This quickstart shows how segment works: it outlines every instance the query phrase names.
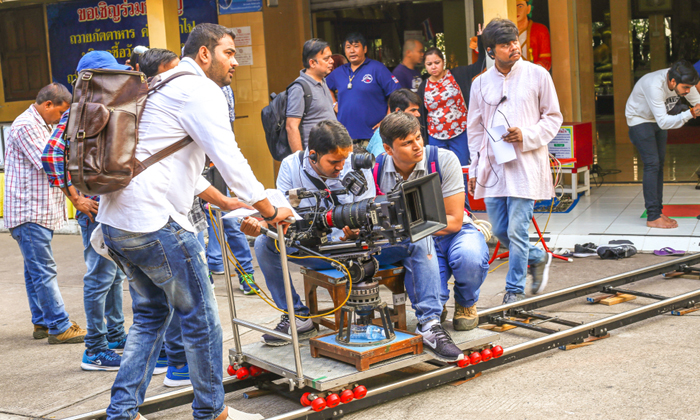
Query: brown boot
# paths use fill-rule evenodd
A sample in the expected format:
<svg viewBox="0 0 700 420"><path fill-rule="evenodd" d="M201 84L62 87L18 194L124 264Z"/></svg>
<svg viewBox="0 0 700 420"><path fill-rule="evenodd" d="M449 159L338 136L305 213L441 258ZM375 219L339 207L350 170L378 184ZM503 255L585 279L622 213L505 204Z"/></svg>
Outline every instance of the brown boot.
<svg viewBox="0 0 700 420"><path fill-rule="evenodd" d="M446 306L446 304L443 308L440 318L440 322L441 324L445 322L447 318L448 314L448 312Z"/></svg>
<svg viewBox="0 0 700 420"><path fill-rule="evenodd" d="M73 325L68 329L59 335L49 334L48 340L49 344L62 344L83 343L87 332L86 330L80 328L75 322L71 321Z"/></svg>
<svg viewBox="0 0 700 420"><path fill-rule="evenodd" d="M466 308L455 302L455 314L453 320L453 325L456 331L468 331L473 329L478 326L478 317L477 313L476 304L475 304L470 307Z"/></svg>
<svg viewBox="0 0 700 420"><path fill-rule="evenodd" d="M48 337L49 336L47 327L39 325L34 325L33 338L36 339L44 339Z"/></svg>

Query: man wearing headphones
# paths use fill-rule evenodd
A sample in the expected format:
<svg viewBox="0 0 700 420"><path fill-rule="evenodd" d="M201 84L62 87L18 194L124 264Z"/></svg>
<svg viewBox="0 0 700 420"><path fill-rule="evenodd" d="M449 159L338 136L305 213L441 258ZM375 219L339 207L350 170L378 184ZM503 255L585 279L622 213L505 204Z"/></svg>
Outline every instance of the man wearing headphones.
<svg viewBox="0 0 700 420"><path fill-rule="evenodd" d="M682 60L673 64L671 68L648 73L637 82L627 102L625 112L631 141L637 149L644 165L643 182L643 191L647 216L647 226L653 228L678 228L677 222L662 214L663 202L663 184L664 174L663 170L666 148L667 130L681 127L692 118L696 118L700 113L700 96L696 86L700 81L700 77L691 63ZM694 107L689 109L679 101L684 96Z"/></svg>
<svg viewBox="0 0 700 420"><path fill-rule="evenodd" d="M405 286L419 322L425 345L433 351L438 359L449 362L461 360L464 356L451 339L441 328L439 321L442 310L440 299L441 289L439 267L432 236L413 243L408 239L398 245L383 245L381 254L376 257L381 266L402 261L406 271ZM282 160L276 186L282 192L297 188L306 188L310 190L335 190L343 188L341 180L351 169L353 142L344 126L337 121L322 121L311 129L307 149L293 154ZM281 262L274 241L263 235L256 239L255 252L274 302L280 309L287 310ZM337 205L355 202L375 197L376 190L371 170L362 169L368 184L368 190L360 196L345 194L327 199L323 205L327 208ZM297 333L301 339L313 336L317 333L310 318L296 318ZM260 234L258 221L249 217L241 225L241 230L248 235L256 236ZM301 302L300 298L292 286L295 315L309 316L309 308ZM328 240L341 240L352 239L357 234L346 227L341 230L335 229ZM331 269L326 261L315 259L304 259L302 265L314 269ZM265 345L280 346L290 343L265 333L262 338ZM275 330L288 334L290 325L289 317L284 315ZM313 199L303 199L298 207L311 207L316 205ZM295 252L294 248L288 248L289 253ZM435 333L435 329L441 329L440 333Z"/></svg>
<svg viewBox="0 0 700 420"><path fill-rule="evenodd" d="M531 292L535 294L542 292L546 286L551 255L530 244L528 230L533 214L535 200L547 200L555 196L547 146L557 133L563 120L553 82L548 72L541 66L522 60L517 28L512 21L497 18L492 20L483 31L482 36L489 56L495 58L495 65L475 79L471 87L467 129L472 162L469 171L469 193L478 198L484 198L494 234L510 252L509 269L506 279L506 292L503 303L512 303L523 299L528 264L533 278ZM493 146L502 141L512 144L516 159L498 165L494 156ZM494 138L487 128L506 126L507 132L502 136Z"/></svg>

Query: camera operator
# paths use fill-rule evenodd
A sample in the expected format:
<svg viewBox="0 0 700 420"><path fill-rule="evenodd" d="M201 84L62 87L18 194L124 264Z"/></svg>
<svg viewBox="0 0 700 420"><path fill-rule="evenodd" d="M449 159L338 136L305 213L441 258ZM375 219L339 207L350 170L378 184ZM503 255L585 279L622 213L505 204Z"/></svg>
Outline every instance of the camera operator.
<svg viewBox="0 0 700 420"><path fill-rule="evenodd" d="M442 290L441 301L443 308L449 298L448 280L453 274L455 279L455 314L453 320L454 328L459 331L471 330L478 325L476 304L479 296L479 290L486 277L489 265L488 247L483 236L475 226L464 207L465 187L460 163L456 155L451 151L433 146L424 147L419 120L409 113L398 111L386 116L380 126L383 146L386 153L378 158L378 168L375 181L381 191L390 191L396 184L396 174L405 180L413 180L427 175L435 171L440 174L442 193L448 220L448 226L433 235L439 264ZM444 309L442 314L446 317L447 313Z"/></svg>
<svg viewBox="0 0 700 420"><path fill-rule="evenodd" d="M439 323L441 310L439 269L431 236L413 243L408 239L396 245L384 245L376 258L380 265L391 264L401 261L406 269L405 286L420 324L418 330L424 336L424 342L441 360L454 361L462 359L463 355ZM308 148L301 157L300 151L288 157L282 162L277 182L277 188L284 192L294 188L306 188L310 190L342 189L341 179L351 171L351 155L353 143L346 129L338 121L323 121L311 130ZM273 298L278 307L287 310L280 259L274 241L265 236L259 236L255 244L256 255ZM363 172L368 184L367 192L360 196L345 195L337 196L335 205L359 201L376 196L376 190L370 170L366 168ZM312 320L296 319L298 335L305 338L315 335ZM247 218L240 227L245 234L259 235L259 223L251 218ZM297 293L293 291L295 314L308 316L309 308L302 304ZM326 261L305 259L303 265L315 269L327 269L332 267ZM352 239L355 234L346 226L342 232L337 230L331 236L342 240ZM269 335L263 335L263 343L273 346L281 346L289 343ZM279 332L289 333L289 319L285 314L276 328ZM316 205L310 200L302 200L301 208Z"/></svg>

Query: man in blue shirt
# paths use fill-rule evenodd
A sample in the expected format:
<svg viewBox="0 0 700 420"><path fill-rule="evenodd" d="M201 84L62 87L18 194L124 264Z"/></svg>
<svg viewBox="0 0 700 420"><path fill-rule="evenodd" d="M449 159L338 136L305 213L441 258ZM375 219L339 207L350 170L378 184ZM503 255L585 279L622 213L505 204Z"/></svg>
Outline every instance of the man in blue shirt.
<svg viewBox="0 0 700 420"><path fill-rule="evenodd" d="M344 44L344 50L349 62L337 68L325 79L330 91L337 91L338 119L347 129L355 145L364 148L373 134L374 129L387 113L387 99L390 94L401 87L398 80L382 63L366 57L367 49L365 37L358 33L351 33L346 38Z"/></svg>
<svg viewBox="0 0 700 420"><path fill-rule="evenodd" d="M424 46L420 41L413 39L409 39L405 41L403 49L403 61L394 69L393 73L403 88L409 89L414 92L417 92L419 87L422 82L421 71L415 68L423 63L424 55Z"/></svg>

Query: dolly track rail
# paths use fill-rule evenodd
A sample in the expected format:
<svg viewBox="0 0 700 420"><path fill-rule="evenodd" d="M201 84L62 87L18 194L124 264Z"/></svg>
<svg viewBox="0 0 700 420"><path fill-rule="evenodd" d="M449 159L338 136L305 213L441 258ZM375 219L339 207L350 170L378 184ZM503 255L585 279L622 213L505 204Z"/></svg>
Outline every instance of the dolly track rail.
<svg viewBox="0 0 700 420"><path fill-rule="evenodd" d="M327 419L341 416L458 380L472 377L478 373L568 344L582 340L590 336L599 336L618 328L678 309L690 307L700 302L700 289L698 289L617 314L505 348L504 353L500 358L461 368L454 365L449 365L409 378L368 390L365 398L317 412L308 407L268 418L276 420L307 419ZM700 253L677 259L552 292L507 305L503 305L488 309L480 314L480 323L486 323L493 317L508 311L522 310L528 311L602 291L605 286L615 287L681 269L681 265L700 265ZM193 400L192 386L147 398L138 410L144 415L189 403ZM282 378L268 373L252 380L239 381L234 377L223 378L225 394L247 388L261 382ZM67 418L63 420L106 419L105 409Z"/></svg>

